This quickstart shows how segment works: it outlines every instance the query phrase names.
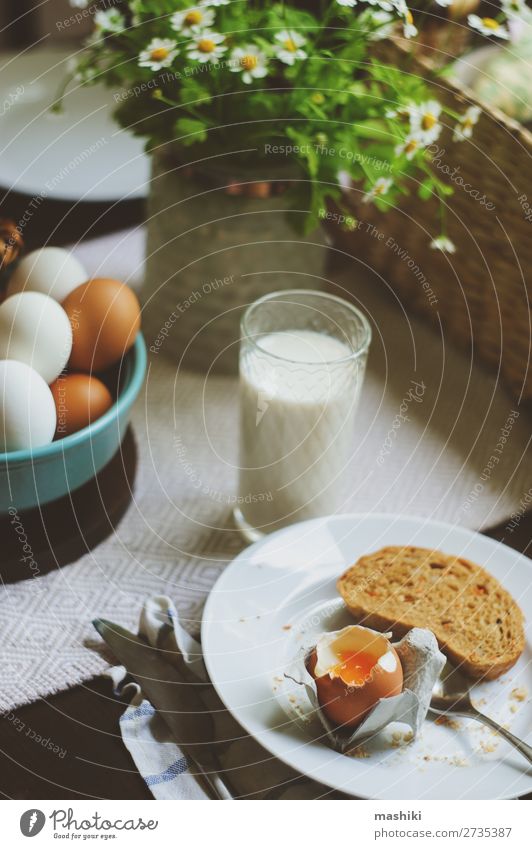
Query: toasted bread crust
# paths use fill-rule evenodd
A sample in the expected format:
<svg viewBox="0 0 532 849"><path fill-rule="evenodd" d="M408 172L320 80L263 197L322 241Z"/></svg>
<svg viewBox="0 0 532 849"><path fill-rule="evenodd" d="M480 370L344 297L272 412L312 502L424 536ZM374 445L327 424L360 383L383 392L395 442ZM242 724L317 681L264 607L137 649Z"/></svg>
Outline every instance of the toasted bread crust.
<svg viewBox="0 0 532 849"><path fill-rule="evenodd" d="M380 631L391 630L397 639L413 627L424 627L433 631L441 648L451 661L469 676L489 680L497 678L514 665L524 649L525 639L521 610L510 594L480 566L464 558L445 554L439 551L411 546L389 546L371 554L363 556L338 579L337 588L356 621Z"/></svg>

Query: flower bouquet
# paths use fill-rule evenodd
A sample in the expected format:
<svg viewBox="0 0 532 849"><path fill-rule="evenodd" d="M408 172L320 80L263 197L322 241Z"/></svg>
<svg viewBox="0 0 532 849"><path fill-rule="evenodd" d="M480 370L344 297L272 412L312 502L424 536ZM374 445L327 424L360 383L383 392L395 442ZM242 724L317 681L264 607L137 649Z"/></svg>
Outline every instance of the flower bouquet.
<svg viewBox="0 0 532 849"><path fill-rule="evenodd" d="M352 210L345 205L346 187L355 184L363 202L384 211L415 190L421 199L440 199L440 233L431 241L434 248L447 252L455 249L446 232L445 199L452 189L431 166L430 146L438 139L444 124L453 126L454 143L470 137L480 112L476 106L458 111L434 98L424 78L378 59L374 51L379 41L396 35L409 40L417 35L416 22L405 0L314 0L273 3L262 0L201 0L194 6L187 0L120 0L110 8L100 8L94 15L95 28L75 68L75 79L82 83L103 82L113 90L117 119L125 129L146 138L147 149L154 157L149 253L162 256L170 239L175 245L163 268L148 261L149 292L176 273L175 236L188 232L181 267L205 254L206 239L219 255L234 242L236 229L245 227L255 209L285 210L270 236L266 250L288 232L291 240L311 237L333 203L345 213L337 216L347 228L355 226ZM469 15L469 26L491 36L508 37L503 14L494 19ZM321 266L307 250L300 252L295 266L315 272ZM231 218L232 227L212 227L207 235L193 218L198 215L211 222ZM232 256L232 269L211 267L201 274L224 278L239 269L238 257ZM162 215L174 220L161 237L152 221ZM188 202L176 207L176 200L202 195L194 210ZM235 315L239 301L249 301L256 293L248 289L245 298L234 296ZM250 265L259 269L266 251L254 256ZM278 279L269 278L268 289L283 285ZM202 191L184 187L195 178ZM440 7L449 7L451 0L437 0ZM230 210L242 210L237 222ZM221 199L220 188L232 205Z"/></svg>

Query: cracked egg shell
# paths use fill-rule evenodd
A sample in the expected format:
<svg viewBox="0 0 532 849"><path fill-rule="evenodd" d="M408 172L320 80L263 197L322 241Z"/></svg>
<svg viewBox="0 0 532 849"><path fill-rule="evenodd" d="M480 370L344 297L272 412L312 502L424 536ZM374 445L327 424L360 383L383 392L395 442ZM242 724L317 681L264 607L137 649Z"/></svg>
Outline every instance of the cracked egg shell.
<svg viewBox="0 0 532 849"><path fill-rule="evenodd" d="M327 718L336 726L357 727L380 699L399 695L403 688L403 672L398 655L386 636L371 629L355 625L331 633L322 635L307 660L307 669L315 680L319 703Z"/></svg>

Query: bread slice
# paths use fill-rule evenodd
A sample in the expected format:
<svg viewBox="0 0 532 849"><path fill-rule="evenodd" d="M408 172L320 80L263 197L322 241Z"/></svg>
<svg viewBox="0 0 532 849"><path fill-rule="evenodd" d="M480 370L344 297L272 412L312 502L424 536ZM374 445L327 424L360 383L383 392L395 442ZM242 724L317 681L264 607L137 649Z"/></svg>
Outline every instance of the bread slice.
<svg viewBox="0 0 532 849"><path fill-rule="evenodd" d="M518 605L498 581L479 566L465 558L445 554L440 551L409 546L389 546L361 558L338 579L337 587L349 610L360 623L380 631L391 630L396 639L414 627L428 628L435 634L441 649L462 672L475 678L495 679L514 665L523 651L525 642L522 613Z"/></svg>

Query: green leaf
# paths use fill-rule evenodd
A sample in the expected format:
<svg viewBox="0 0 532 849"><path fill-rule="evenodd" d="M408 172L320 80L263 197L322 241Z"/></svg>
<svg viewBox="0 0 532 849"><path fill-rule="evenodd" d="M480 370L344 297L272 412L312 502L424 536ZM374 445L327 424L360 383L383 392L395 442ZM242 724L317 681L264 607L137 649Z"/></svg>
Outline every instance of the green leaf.
<svg viewBox="0 0 532 849"><path fill-rule="evenodd" d="M175 123L175 127L176 133L180 136L179 140L182 145L189 146L197 143L204 142L207 138L206 126L202 121L192 118L185 117L178 119Z"/></svg>

